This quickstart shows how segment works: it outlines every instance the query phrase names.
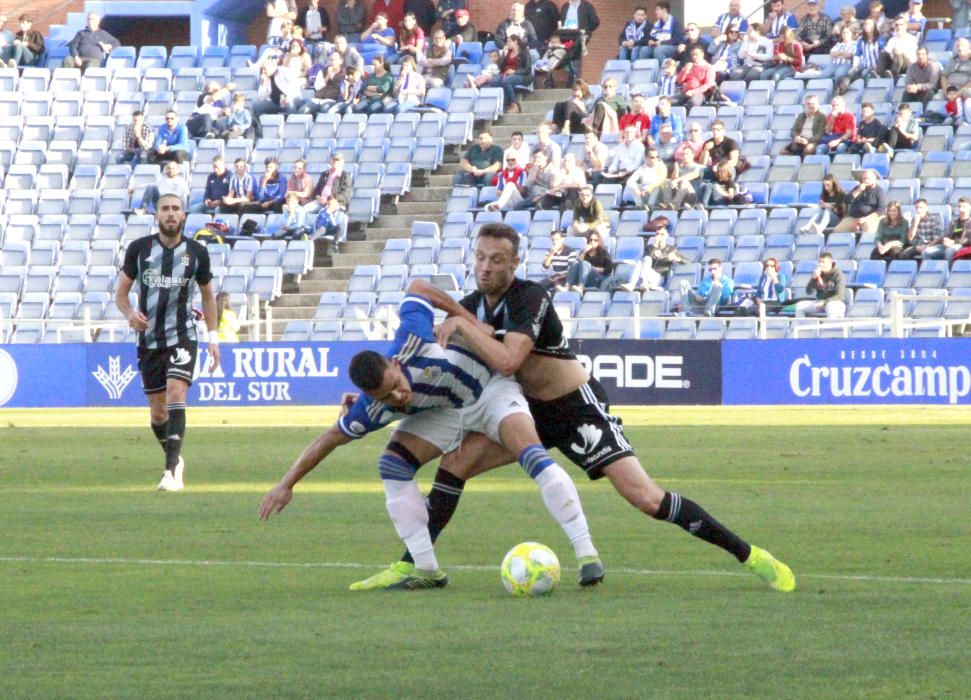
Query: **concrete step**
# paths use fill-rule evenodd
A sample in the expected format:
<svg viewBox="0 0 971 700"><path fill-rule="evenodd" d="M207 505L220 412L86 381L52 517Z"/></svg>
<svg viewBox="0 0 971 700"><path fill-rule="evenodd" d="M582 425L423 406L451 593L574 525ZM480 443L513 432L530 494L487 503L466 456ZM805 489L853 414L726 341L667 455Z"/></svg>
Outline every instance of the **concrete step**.
<svg viewBox="0 0 971 700"><path fill-rule="evenodd" d="M380 253L360 254L340 254L339 259L340 266L348 266L352 268L358 265L363 265L378 264L380 261Z"/></svg>
<svg viewBox="0 0 971 700"><path fill-rule="evenodd" d="M285 322L289 320L302 319L312 319L317 305L304 307L280 307L274 306L272 311L273 317L273 324L275 327L277 322Z"/></svg>
<svg viewBox="0 0 971 700"><path fill-rule="evenodd" d="M447 200L452 190L451 183L451 176L444 176L434 175L441 179L438 181L447 180L441 184L435 187L432 182L426 187L414 189L406 195L406 197L399 201L399 207L402 202L443 202Z"/></svg>
<svg viewBox="0 0 971 700"><path fill-rule="evenodd" d="M392 228L375 228L368 230L368 239L376 242L381 241L382 247L387 240L396 239L409 238L410 234L410 229ZM437 222L441 227L443 224L443 220Z"/></svg>
<svg viewBox="0 0 971 700"><path fill-rule="evenodd" d="M414 201L403 200L398 202L396 216L411 215L415 215L421 217L426 217L422 220L428 220L427 217L433 217L443 213L443 207L447 197L447 193L443 192L444 198L437 200L430 201L426 200ZM384 218L382 215L379 220Z"/></svg>
<svg viewBox="0 0 971 700"><path fill-rule="evenodd" d="M410 234L411 226L414 221L433 221L444 222L444 206L440 206L435 212L422 214L410 213L406 214L384 215L377 219L374 224L368 227L365 232L366 240L379 240L381 239L372 237L371 232L377 229L393 229L399 232L398 237L403 236L407 236Z"/></svg>
<svg viewBox="0 0 971 700"><path fill-rule="evenodd" d="M545 110L540 110L536 112L528 112L509 114L504 115L502 119L496 126L514 126L525 132L528 129L535 128L536 124L541 120L545 114Z"/></svg>
<svg viewBox="0 0 971 700"><path fill-rule="evenodd" d="M383 243L377 242L370 240L362 241L349 241L341 247L341 253L333 257L335 264L342 260L342 256L346 254L352 255L357 254L367 254L380 253L383 249Z"/></svg>
<svg viewBox="0 0 971 700"><path fill-rule="evenodd" d="M316 307L319 301L321 291L342 291L346 290L346 281L340 280L335 280L326 284L335 285L328 289L323 289L316 292L304 292L284 295L277 299L272 305L275 314L276 308L285 308L289 309L301 307ZM323 284L325 283L314 283L317 284Z"/></svg>
<svg viewBox="0 0 971 700"><path fill-rule="evenodd" d="M428 187L431 189L443 188L450 193L452 189L452 173L444 173L441 169L433 174L428 176Z"/></svg>
<svg viewBox="0 0 971 700"><path fill-rule="evenodd" d="M541 88L536 90L525 97L524 103L548 101L561 101L567 99L572 93L571 89L565 88Z"/></svg>
<svg viewBox="0 0 971 700"><path fill-rule="evenodd" d="M322 268L316 268L310 271L307 275L303 276L302 281L340 280L345 280L349 279L353 272L353 266L341 265L336 265L332 267ZM340 258L340 256L335 256L335 259Z"/></svg>

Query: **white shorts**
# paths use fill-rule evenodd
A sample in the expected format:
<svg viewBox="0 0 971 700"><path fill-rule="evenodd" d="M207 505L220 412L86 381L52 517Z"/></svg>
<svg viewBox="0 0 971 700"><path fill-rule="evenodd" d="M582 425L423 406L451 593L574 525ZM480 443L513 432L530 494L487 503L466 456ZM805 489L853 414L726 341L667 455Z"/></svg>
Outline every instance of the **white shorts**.
<svg viewBox="0 0 971 700"><path fill-rule="evenodd" d="M484 434L496 443L500 443L499 428L502 421L510 415L521 413L531 417L527 402L518 383L513 378L494 375L487 383L477 401L472 405L459 409L434 409L408 416L398 422L392 440L399 431L416 436L432 444L445 454L458 448L467 433L476 432Z"/></svg>

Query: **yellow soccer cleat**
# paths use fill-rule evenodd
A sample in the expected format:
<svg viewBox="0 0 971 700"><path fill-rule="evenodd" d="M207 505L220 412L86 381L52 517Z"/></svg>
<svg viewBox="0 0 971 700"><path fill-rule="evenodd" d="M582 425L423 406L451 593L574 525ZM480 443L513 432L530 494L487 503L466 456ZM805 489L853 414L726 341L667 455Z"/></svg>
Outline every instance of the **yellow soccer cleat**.
<svg viewBox="0 0 971 700"><path fill-rule="evenodd" d="M754 573L776 590L783 592L792 592L795 588L795 576L789 567L775 558L767 551L755 546L751 546L751 554L744 564L746 568Z"/></svg>
<svg viewBox="0 0 971 700"><path fill-rule="evenodd" d="M400 583L411 576L415 572L414 564L402 561L397 561L384 570L364 580L353 583L349 586L349 590L384 590Z"/></svg>

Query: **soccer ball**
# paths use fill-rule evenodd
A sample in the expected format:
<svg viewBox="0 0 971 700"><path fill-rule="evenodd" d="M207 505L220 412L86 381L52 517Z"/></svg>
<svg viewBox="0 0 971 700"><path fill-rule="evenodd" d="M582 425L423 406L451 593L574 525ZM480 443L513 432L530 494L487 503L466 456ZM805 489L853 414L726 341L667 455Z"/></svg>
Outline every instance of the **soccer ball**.
<svg viewBox="0 0 971 700"><path fill-rule="evenodd" d="M501 566L501 578L506 591L515 596L535 596L551 594L559 582L561 571L560 564L556 555L548 546L535 542L525 542L515 546L506 555Z"/></svg>

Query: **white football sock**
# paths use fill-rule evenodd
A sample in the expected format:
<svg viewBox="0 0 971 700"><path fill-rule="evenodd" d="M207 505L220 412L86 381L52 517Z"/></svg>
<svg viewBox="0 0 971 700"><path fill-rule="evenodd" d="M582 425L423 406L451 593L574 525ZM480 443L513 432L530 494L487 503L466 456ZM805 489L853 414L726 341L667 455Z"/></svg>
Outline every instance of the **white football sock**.
<svg viewBox="0 0 971 700"><path fill-rule="evenodd" d="M414 560L416 569L435 571L439 568L430 534L428 530L428 518L425 503L416 481L401 481L385 479L383 483L386 495L386 506L397 533L404 543Z"/></svg>
<svg viewBox="0 0 971 700"><path fill-rule="evenodd" d="M545 468L534 480L540 488L542 497L550 514L556 519L574 547L576 557L597 556L597 551L592 543L587 523L574 482L561 466L554 464Z"/></svg>

